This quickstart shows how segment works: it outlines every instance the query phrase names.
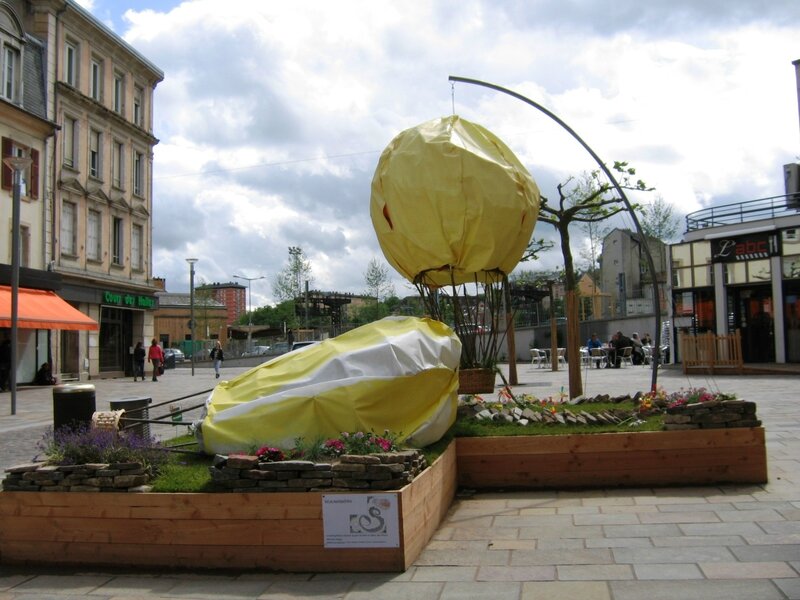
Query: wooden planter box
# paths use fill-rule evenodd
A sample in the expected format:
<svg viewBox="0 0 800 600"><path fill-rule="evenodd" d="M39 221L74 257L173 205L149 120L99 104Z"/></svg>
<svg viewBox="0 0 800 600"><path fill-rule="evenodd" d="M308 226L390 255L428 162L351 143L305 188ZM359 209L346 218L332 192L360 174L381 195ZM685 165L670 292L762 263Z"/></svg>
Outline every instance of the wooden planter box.
<svg viewBox="0 0 800 600"><path fill-rule="evenodd" d="M457 438L458 485L466 487L504 489L583 488L588 487L706 485L725 483L765 483L767 479L766 451L763 427L652 432L612 433L607 434L516 437Z"/></svg>
<svg viewBox="0 0 800 600"><path fill-rule="evenodd" d="M457 485L474 488L574 488L630 486L708 485L726 483L763 483L768 481L763 427L749 428L522 437L458 438L439 459L410 484L395 493L399 507L399 548L335 549L324 547L322 493L261 493L161 494L34 492L0 492L0 564L108 566L209 569L263 569L296 572L402 572L411 565L434 534L454 498Z"/></svg>
<svg viewBox="0 0 800 600"><path fill-rule="evenodd" d="M209 569L264 569L297 572L334 572L403 571L411 565L438 528L452 501L456 491L455 444L451 444L445 453L410 484L395 492L378 492L397 495L401 545L397 548L324 548L322 493L203 493L193 494L46 492L0 492L0 560L3 564L74 565Z"/></svg>

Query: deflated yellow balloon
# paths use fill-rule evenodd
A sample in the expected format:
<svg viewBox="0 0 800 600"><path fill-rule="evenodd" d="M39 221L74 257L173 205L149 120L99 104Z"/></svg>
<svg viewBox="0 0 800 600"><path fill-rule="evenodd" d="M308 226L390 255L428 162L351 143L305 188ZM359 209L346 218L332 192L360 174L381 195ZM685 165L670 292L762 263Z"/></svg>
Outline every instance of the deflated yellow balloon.
<svg viewBox="0 0 800 600"><path fill-rule="evenodd" d="M531 236L538 216L540 197L538 188L532 177L508 147L487 129L454 115L419 124L398 134L382 153L372 181L370 213L381 247L389 263L411 282L423 275L427 283L436 286L474 282L496 281L513 270L523 255Z"/></svg>

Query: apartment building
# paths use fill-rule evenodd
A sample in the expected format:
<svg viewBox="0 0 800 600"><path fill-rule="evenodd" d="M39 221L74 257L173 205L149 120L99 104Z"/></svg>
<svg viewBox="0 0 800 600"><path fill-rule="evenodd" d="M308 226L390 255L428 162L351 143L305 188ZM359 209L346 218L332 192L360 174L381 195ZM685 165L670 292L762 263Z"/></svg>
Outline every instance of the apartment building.
<svg viewBox="0 0 800 600"><path fill-rule="evenodd" d="M0 108L4 155L25 154L34 160L25 176L27 187L21 219L22 265L37 271L58 297L100 325L97 329L42 328L34 334L36 353L48 356L59 379L120 376L131 372L131 348L139 339L148 340L154 335L153 317L157 304L151 266L153 201L152 184L153 147L159 142L153 134L153 91L163 77L163 72L73 0L0 0L0 34L2 61ZM3 169L3 190L7 189L11 170Z"/></svg>

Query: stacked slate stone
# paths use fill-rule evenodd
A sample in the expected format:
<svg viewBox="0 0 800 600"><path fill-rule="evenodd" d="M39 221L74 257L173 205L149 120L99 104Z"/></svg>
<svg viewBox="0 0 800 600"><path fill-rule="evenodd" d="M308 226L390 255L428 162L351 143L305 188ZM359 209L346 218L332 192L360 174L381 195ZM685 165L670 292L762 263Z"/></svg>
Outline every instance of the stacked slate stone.
<svg viewBox="0 0 800 600"><path fill-rule="evenodd" d="M528 407L524 408L513 404L498 405L494 403L485 403L472 400L465 403L466 413L461 409L461 416L472 416L476 419L512 423L524 426L531 424L572 425L600 425L619 424L630 419L632 415L632 411L618 410L614 409L600 412L589 412L575 408L582 404L595 403L620 403L633 400L630 396L611 397L607 395L599 395L593 398L587 398L583 397L559 404L556 412Z"/></svg>
<svg viewBox="0 0 800 600"><path fill-rule="evenodd" d="M90 464L58 466L41 463L33 463L9 468L5 470L6 474L3 484L3 491L113 492L148 492L151 488L146 485L149 481L149 475L141 463Z"/></svg>
<svg viewBox="0 0 800 600"><path fill-rule="evenodd" d="M217 455L209 469L213 481L218 488L235 492L281 492L375 490L396 490L408 484L427 466L424 456L418 449L366 455L342 455L333 463L316 463L311 461L293 460L274 462L260 462L257 456L234 455L230 456Z"/></svg>
<svg viewBox="0 0 800 600"><path fill-rule="evenodd" d="M761 426L761 421L756 417L756 402L738 400L713 400L668 408L664 417L664 427L668 430L703 429L722 428L751 427Z"/></svg>

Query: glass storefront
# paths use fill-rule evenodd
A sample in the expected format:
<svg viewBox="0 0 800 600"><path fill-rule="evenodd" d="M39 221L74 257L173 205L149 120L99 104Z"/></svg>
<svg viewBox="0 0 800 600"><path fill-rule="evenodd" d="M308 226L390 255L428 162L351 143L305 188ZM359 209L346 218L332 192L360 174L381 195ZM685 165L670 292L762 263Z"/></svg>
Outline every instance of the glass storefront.
<svg viewBox="0 0 800 600"><path fill-rule="evenodd" d="M99 367L101 372L116 371L126 372L130 370L130 364L129 349L132 344L133 334L132 330L133 314L131 310L102 306L101 311L101 320L99 346Z"/></svg>

